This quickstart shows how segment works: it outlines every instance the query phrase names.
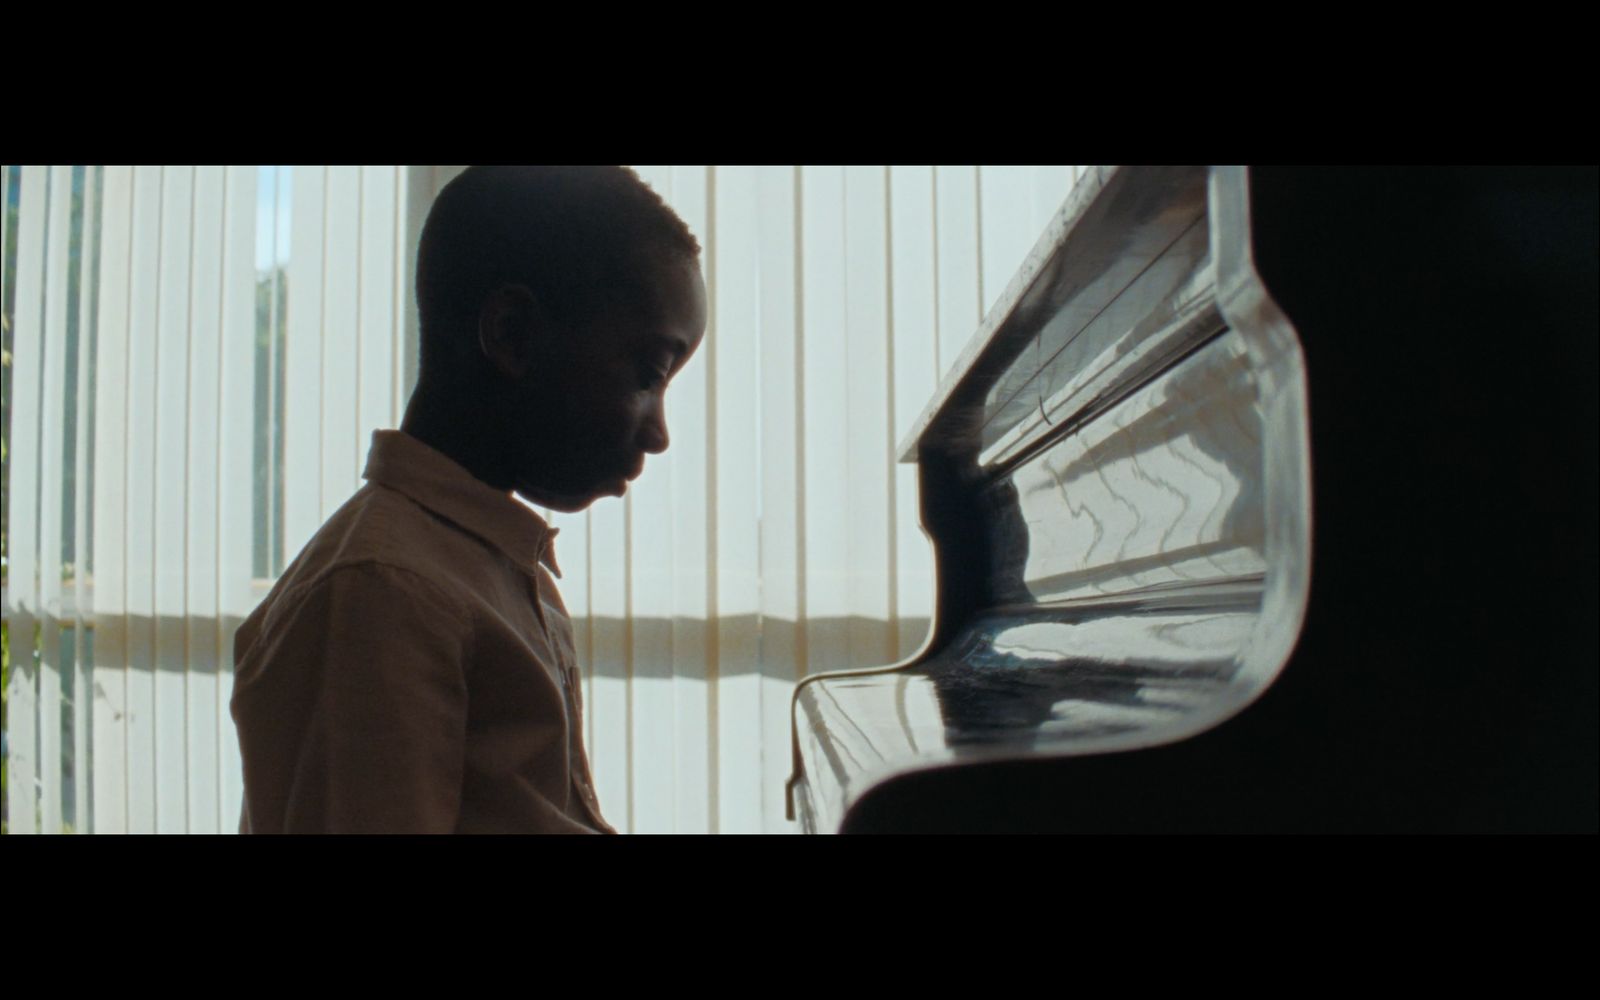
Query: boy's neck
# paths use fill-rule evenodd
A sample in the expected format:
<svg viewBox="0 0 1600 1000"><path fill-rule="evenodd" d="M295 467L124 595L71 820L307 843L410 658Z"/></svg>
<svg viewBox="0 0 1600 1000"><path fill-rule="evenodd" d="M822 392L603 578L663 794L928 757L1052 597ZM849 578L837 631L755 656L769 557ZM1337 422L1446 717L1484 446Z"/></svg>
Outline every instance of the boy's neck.
<svg viewBox="0 0 1600 1000"><path fill-rule="evenodd" d="M399 429L449 458L481 481L498 490L510 491L514 477L495 429L496 423L481 395L449 390L424 379L418 382L409 402Z"/></svg>

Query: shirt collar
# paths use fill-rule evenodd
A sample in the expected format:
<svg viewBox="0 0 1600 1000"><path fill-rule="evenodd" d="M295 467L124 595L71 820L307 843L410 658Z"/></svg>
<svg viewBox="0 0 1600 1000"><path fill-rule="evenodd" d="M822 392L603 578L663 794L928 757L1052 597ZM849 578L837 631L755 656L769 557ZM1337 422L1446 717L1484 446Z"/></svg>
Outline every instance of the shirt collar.
<svg viewBox="0 0 1600 1000"><path fill-rule="evenodd" d="M374 433L363 477L377 484L396 490L431 511L498 548L527 571L531 572L542 562L558 579L561 575L554 558L552 542L558 531L509 493L488 486L451 459L402 431L377 429Z"/></svg>

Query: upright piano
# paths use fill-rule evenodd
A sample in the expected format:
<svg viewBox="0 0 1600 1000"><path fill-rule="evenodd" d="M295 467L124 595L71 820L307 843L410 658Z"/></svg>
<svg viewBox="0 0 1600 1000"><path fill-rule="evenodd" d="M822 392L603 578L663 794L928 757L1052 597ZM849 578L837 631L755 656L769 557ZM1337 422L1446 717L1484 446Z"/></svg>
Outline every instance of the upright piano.
<svg viewBox="0 0 1600 1000"><path fill-rule="evenodd" d="M1098 167L1077 185L901 445L901 460L918 464L923 526L934 547L938 587L934 623L923 649L900 665L810 675L795 690L789 809L807 831L1315 832L1330 831L1595 831L1600 825L1596 612L1597 183L1594 169L1438 169Z"/></svg>

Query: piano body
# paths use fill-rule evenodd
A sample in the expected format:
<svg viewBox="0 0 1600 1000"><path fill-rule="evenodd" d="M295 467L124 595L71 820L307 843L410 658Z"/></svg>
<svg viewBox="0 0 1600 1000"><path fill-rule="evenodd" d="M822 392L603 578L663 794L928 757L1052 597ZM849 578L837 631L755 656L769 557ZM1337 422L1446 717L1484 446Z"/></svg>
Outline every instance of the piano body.
<svg viewBox="0 0 1600 1000"><path fill-rule="evenodd" d="M1596 486L1596 187L1594 170L1416 170L1099 167L1077 186L904 442L900 458L918 463L924 528L935 548L938 588L934 624L922 651L901 665L808 676L794 693L791 811L808 831L1294 831L1593 830L1597 828Z"/></svg>

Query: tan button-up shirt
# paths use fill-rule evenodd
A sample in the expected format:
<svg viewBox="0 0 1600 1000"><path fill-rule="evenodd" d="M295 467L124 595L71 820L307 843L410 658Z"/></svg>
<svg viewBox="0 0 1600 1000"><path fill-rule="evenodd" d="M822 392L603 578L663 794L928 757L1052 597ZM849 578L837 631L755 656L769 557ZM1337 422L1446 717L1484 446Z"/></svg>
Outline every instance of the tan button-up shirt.
<svg viewBox="0 0 1600 1000"><path fill-rule="evenodd" d="M551 577L553 529L510 495L493 489L438 452L399 431L377 431L373 437L363 487L324 525L238 631L235 644L236 682L231 706L241 745L245 789L244 832L613 832L600 815L581 739L580 698L571 624Z"/></svg>

